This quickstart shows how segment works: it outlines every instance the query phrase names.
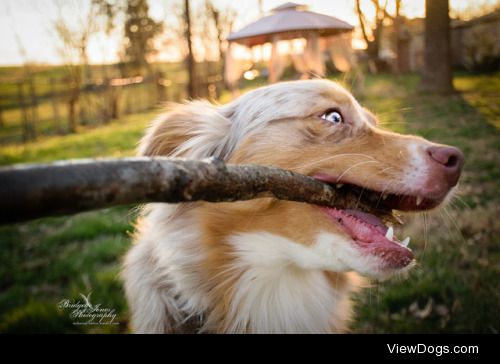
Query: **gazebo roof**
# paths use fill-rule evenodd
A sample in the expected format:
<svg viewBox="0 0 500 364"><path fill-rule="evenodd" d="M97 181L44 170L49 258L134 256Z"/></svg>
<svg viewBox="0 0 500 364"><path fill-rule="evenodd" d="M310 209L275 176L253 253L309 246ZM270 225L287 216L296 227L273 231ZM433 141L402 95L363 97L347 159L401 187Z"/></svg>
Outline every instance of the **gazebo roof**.
<svg viewBox="0 0 500 364"><path fill-rule="evenodd" d="M309 31L316 31L322 36L332 35L347 31L352 31L354 27L346 22L334 17L305 10L306 6L290 2L279 6L273 10L273 14L264 17L236 32L231 33L226 40L237 42L250 47L272 41L273 35L279 35L281 39L290 39L302 37Z"/></svg>

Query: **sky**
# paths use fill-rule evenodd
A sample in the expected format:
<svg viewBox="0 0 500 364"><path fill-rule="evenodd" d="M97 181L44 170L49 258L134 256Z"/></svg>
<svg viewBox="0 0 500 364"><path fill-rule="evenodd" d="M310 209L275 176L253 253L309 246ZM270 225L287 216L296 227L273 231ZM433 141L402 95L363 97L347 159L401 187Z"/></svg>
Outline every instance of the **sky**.
<svg viewBox="0 0 500 364"><path fill-rule="evenodd" d="M61 7L56 4L62 4L63 13L65 18L76 27L82 14L87 13L89 0L0 0L0 65L16 65L21 64L26 60L31 62L57 64L63 61L60 50L62 45L54 31L54 22L57 18ZM110 63L118 61L117 55L120 50L121 29L117 29L110 37L100 32L93 36L89 43L89 54L91 63ZM354 0L299 0L295 2L308 5L310 10L337 17L354 25L358 24L357 17L354 10ZM213 0L218 7L233 7L239 13L233 29L237 30L245 25L259 18L258 0L233 1L229 0ZM177 0L149 0L150 10L150 15L157 20L167 19L175 17L175 7L183 2ZM424 0L403 0L403 13L409 17L422 17L424 13ZM479 1L467 0L450 0L451 10L461 10L466 9ZM283 4L287 0L262 0L263 10L268 13L270 9ZM159 60L173 60L180 54L162 52ZM204 0L191 0L191 7L203 6ZM482 3L493 3L499 0L478 0ZM369 0L364 0L367 11L371 8ZM25 57L21 50L25 49Z"/></svg>

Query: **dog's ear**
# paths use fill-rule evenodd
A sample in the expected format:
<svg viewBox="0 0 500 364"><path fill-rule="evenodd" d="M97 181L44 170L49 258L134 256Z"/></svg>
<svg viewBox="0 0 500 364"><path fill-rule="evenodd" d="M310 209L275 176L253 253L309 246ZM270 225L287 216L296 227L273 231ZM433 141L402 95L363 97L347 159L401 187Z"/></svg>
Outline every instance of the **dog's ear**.
<svg viewBox="0 0 500 364"><path fill-rule="evenodd" d="M170 156L192 158L198 159L213 156L223 159L227 158L229 152L227 147L230 129L230 121L219 113L217 107L207 102L195 101L185 104L177 105L169 112L162 115L154 121L139 144L139 155L146 156Z"/></svg>

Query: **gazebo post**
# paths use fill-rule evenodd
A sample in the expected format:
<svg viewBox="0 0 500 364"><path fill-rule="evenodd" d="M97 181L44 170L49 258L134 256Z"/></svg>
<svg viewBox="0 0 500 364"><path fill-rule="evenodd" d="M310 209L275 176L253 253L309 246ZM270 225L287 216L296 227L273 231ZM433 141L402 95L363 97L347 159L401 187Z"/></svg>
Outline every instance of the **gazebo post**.
<svg viewBox="0 0 500 364"><path fill-rule="evenodd" d="M316 76L323 77L325 74L325 66L321 50L319 44L319 35L317 31L309 31L308 34L306 48L306 57L308 57L307 62L309 66L311 72Z"/></svg>
<svg viewBox="0 0 500 364"><path fill-rule="evenodd" d="M279 38L277 35L273 35L272 38L272 43L271 56L268 65L268 70L269 72L268 79L270 83L274 83L278 81L280 76L277 67L278 67L279 59L279 55L278 44Z"/></svg>
<svg viewBox="0 0 500 364"><path fill-rule="evenodd" d="M225 56L224 69L224 79L228 88L229 88L233 95L233 96L237 96L238 89L237 84L240 78L242 73L237 64L235 59L233 55L234 49L234 42L229 41L227 51Z"/></svg>

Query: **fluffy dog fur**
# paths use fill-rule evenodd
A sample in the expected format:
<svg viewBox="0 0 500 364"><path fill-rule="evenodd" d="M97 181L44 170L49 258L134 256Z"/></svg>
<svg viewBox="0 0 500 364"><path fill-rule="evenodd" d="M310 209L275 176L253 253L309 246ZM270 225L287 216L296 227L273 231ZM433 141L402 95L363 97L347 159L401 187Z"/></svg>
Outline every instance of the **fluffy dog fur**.
<svg viewBox="0 0 500 364"><path fill-rule="evenodd" d="M349 237L316 206L267 198L231 203L152 204L146 207L137 228L136 243L126 257L123 275L132 318L132 329L139 333L201 332L228 333L321 333L344 332L351 316L350 293L359 286L359 274L374 277L388 276L401 270L389 267L381 257L364 253L355 247ZM438 166L429 159L427 149L434 144L418 137L397 134L377 128L375 117L359 105L349 93L335 83L321 80L282 83L257 89L224 106L218 106L199 101L177 106L154 122L140 144L140 154L150 156L175 156L195 159L216 156L230 163L246 163L277 166L312 176L325 173L376 191L432 198L441 202L452 186ZM331 108L341 111L344 119L342 125L334 125L318 117Z"/></svg>

